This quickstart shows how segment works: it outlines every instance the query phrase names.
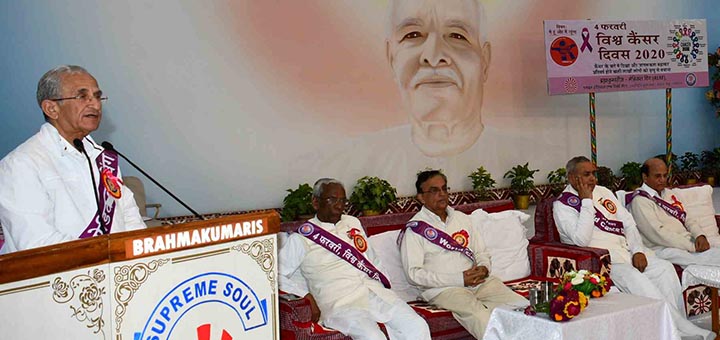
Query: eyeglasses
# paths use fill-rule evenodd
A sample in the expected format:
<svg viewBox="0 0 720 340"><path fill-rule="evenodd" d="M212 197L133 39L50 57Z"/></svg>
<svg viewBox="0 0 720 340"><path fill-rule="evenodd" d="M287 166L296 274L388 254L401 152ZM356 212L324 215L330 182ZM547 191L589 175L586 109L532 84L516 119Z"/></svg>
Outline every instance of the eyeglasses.
<svg viewBox="0 0 720 340"><path fill-rule="evenodd" d="M100 91L91 95L87 93L81 93L75 96L71 97L58 98L52 99L48 99L55 102L57 102L67 100L80 100L84 102L89 102L93 99L95 99L99 101L105 103L108 99L107 95L103 97L103 93Z"/></svg>
<svg viewBox="0 0 720 340"><path fill-rule="evenodd" d="M335 205L339 203L340 203L343 205L347 205L348 203L348 199L344 197L327 197L325 198L320 198L323 200L327 203L331 205Z"/></svg>
<svg viewBox="0 0 720 340"><path fill-rule="evenodd" d="M427 191L423 192L423 194L427 194L438 195L441 191L448 195L450 188L451 187L445 186L441 187L443 188L433 187L432 187Z"/></svg>

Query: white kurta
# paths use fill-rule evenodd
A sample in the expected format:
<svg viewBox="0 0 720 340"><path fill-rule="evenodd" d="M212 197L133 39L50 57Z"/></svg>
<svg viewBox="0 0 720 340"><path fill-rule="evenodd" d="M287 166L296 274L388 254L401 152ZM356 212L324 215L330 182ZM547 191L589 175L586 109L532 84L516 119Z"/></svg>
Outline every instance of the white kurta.
<svg viewBox="0 0 720 340"><path fill-rule="evenodd" d="M496 277L488 276L483 283L472 287L464 287L463 272L473 267L473 261L459 252L447 250L434 244L412 231L406 230L400 249L404 269L410 283L418 287L423 298L433 304L451 311L455 319L476 338L481 339L493 309L500 305L527 306L528 301L508 288ZM456 232L465 231L469 234L467 247L474 251L475 263L479 266L485 266L490 270L490 260L480 233L472 224L469 216L450 207L447 208L448 217L444 223L436 214L424 207L411 220L425 222L451 236Z"/></svg>
<svg viewBox="0 0 720 340"><path fill-rule="evenodd" d="M60 136L56 128L46 122L37 133L0 161L0 222L4 231L5 241L0 253L6 253L78 239L96 213L97 207L93 186L99 184L100 178L94 159L104 150L89 136L83 139L83 143L92 163L96 181L93 185L86 158L72 145ZM111 232L117 232L145 228L132 193L126 186L122 186L121 191L122 196L116 200L116 205Z"/></svg>
<svg viewBox="0 0 720 340"><path fill-rule="evenodd" d="M595 186L593 193L593 199L582 199L580 213L574 208L557 201L553 204L553 214L562 242L583 247L594 247L609 250L613 265L619 263L632 263L631 254L645 251L642 241L631 214L618 202L614 194L605 187ZM594 224L595 212L596 207L606 218L623 222L625 236L608 233L596 228ZM609 211L603 204L607 199L615 208L615 212ZM563 191L578 195L577 191L569 185Z"/></svg>
<svg viewBox="0 0 720 340"><path fill-rule="evenodd" d="M474 263L462 253L445 249L433 244L414 232L407 230L404 236L400 251L404 270L410 282L421 290L423 299L429 301L446 289L453 287L464 287L463 272L471 268ZM490 270L490 260L480 233L472 224L469 216L448 206L448 216L445 223L438 216L423 206L419 212L413 216L412 221L423 221L451 236L455 233L464 230L470 235L467 247L473 251L477 265L486 267Z"/></svg>
<svg viewBox="0 0 720 340"><path fill-rule="evenodd" d="M657 256L684 267L689 265L696 264L715 266L720 266L720 248L711 248L703 252L695 252L695 239L704 233L694 219L688 217L685 224L662 209L655 201L642 196L636 196L630 204L630 210L637 223L645 245L653 249ZM671 189L667 188L660 194L645 184L640 189L654 197L658 197L669 203L676 201L679 196Z"/></svg>
<svg viewBox="0 0 720 340"><path fill-rule="evenodd" d="M593 191L593 199L582 199L580 212L573 208L557 200L553 206L553 215L563 243L585 247L605 248L610 252L612 263L611 278L617 287L623 292L663 300L669 304L674 322L681 335L699 335L707 339L711 339L712 333L696 326L686 319L685 314L681 312L683 302L680 282L671 263L647 253L642 245L642 240L632 216L617 200L614 194L606 188L596 185ZM595 207L608 219L623 221L625 237L605 232L594 226ZM648 265L642 273L632 265L632 255L639 252L646 253ZM577 191L568 185L564 191L578 195ZM616 211L612 212L607 209L614 206ZM613 203L608 205L607 200Z"/></svg>
<svg viewBox="0 0 720 340"><path fill-rule="evenodd" d="M292 233L279 251L279 273L278 282L280 290L300 296L305 296L308 292L312 294L321 311L320 322L327 326L338 330L356 339L366 338L370 339L375 338L378 331L376 322L385 323L392 338L409 339L430 339L429 330L425 321L391 290L387 289L378 281L373 279L333 253L298 233ZM343 214L336 224L320 222L316 217L309 221L351 245L355 244L347 233L354 227L368 240L358 218ZM367 249L363 254L377 269L382 267L372 248L368 243ZM293 281L294 275L299 268L307 283L307 288Z"/></svg>

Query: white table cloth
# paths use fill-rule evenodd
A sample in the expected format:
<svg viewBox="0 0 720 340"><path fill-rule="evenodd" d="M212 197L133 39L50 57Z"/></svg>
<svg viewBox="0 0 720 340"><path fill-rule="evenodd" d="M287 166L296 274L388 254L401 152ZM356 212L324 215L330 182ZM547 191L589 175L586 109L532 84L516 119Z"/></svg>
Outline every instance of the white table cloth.
<svg viewBox="0 0 720 340"><path fill-rule="evenodd" d="M611 292L604 297L597 299L591 299L587 308L578 316L567 322L559 322L551 321L546 314L539 313L535 316L527 316L521 311L517 311L507 308L496 308L491 315L484 337L485 340L513 339L563 340L576 339L588 340L653 339L659 340L680 338L673 324L668 306L664 301L616 292Z"/></svg>
<svg viewBox="0 0 720 340"><path fill-rule="evenodd" d="M695 265L689 265L683 270L682 279L682 289L683 291L689 287L702 284L703 285L720 288L720 270L717 266Z"/></svg>

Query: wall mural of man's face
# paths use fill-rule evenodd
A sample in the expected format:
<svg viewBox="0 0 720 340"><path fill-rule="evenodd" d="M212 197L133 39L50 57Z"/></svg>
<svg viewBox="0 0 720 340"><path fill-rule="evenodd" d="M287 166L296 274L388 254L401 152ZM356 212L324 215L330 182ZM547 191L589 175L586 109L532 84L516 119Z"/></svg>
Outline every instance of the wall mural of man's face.
<svg viewBox="0 0 720 340"><path fill-rule="evenodd" d="M466 150L473 145L482 132L481 109L483 98L483 87L486 80L491 53L490 44L481 37L481 5L475 0L393 0L389 6L390 14L389 32L386 44L387 56L400 90L404 108L410 116L413 142L427 156L451 156Z"/></svg>

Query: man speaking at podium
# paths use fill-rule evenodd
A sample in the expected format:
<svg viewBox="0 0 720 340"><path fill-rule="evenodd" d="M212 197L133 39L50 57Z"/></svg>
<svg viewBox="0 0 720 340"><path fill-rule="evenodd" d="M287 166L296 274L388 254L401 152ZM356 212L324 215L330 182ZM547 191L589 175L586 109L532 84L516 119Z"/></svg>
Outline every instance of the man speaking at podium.
<svg viewBox="0 0 720 340"><path fill-rule="evenodd" d="M132 193L122 182L116 154L105 150L88 135L98 128L102 117L102 104L106 99L93 76L81 66L61 65L45 73L37 84L37 101L43 112L46 123L41 126L40 131L14 150L0 161L0 223L4 231L5 242L0 250L1 254L115 232L145 228Z"/></svg>

